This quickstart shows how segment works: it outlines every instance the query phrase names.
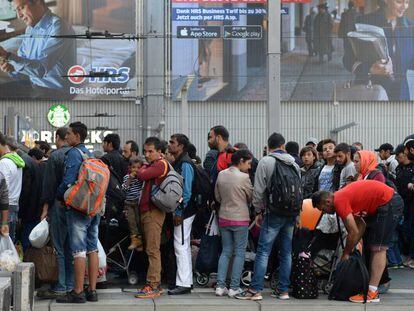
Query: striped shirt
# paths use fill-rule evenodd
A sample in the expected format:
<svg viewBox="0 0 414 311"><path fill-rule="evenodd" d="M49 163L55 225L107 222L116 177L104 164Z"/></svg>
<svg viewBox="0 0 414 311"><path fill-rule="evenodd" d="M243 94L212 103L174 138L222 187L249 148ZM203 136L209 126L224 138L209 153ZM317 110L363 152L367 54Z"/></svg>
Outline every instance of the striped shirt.
<svg viewBox="0 0 414 311"><path fill-rule="evenodd" d="M141 193L143 182L137 178L131 177L129 174L124 176L123 180L122 189L124 190L126 197L125 201L135 201L139 200ZM128 183L130 178L132 178L132 179L128 185Z"/></svg>

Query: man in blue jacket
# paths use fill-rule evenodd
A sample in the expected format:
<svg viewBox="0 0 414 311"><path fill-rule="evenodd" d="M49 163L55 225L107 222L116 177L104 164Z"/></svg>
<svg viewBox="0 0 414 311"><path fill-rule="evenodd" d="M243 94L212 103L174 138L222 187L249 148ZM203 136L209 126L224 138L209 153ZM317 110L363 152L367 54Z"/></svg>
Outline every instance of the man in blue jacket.
<svg viewBox="0 0 414 311"><path fill-rule="evenodd" d="M190 142L187 136L183 134L173 134L170 139L168 149L170 153L174 156L174 161L173 166L176 171L181 174L184 180L183 195L183 200L181 204L177 209L174 214L173 220L174 224L174 246L177 263L176 288L168 292L169 295L178 295L191 293L191 288L193 283L191 249L190 240L192 224L194 220L197 211L191 201L192 195L192 188L194 177L194 170L192 161L187 152Z"/></svg>
<svg viewBox="0 0 414 311"><path fill-rule="evenodd" d="M67 226L70 240L70 246L74 260L75 282L74 290L57 299L57 303L84 303L87 301L97 301L96 285L98 273L98 228L101 216L98 214L91 218L72 209L68 209L66 213ZM90 152L85 148L84 142L87 136L87 126L79 122L70 124L66 137L67 142L71 149L67 151L64 163L64 172L63 179L58 188L57 193L57 199L63 202L65 192L71 186L76 183L81 165L83 161L83 155L91 156ZM89 288L84 293L84 282L87 254L88 256L88 264Z"/></svg>

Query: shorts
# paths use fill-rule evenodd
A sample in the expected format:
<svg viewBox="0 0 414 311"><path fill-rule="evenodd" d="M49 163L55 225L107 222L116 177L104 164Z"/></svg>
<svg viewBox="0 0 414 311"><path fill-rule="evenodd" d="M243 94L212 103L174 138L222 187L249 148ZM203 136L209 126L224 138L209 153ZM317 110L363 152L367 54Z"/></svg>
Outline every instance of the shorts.
<svg viewBox="0 0 414 311"><path fill-rule="evenodd" d="M390 201L384 205L379 207L376 214L365 219L367 224L363 239L367 244L371 251L383 251L388 249L394 233L402 217L404 204L402 199L399 194L395 193Z"/></svg>
<svg viewBox="0 0 414 311"><path fill-rule="evenodd" d="M91 218L80 213L72 209L71 209L66 212L67 227L69 236L70 244L70 248L73 255L74 256L79 253L86 253L87 254L99 251L98 250L98 239L99 231L100 215L98 214Z"/></svg>

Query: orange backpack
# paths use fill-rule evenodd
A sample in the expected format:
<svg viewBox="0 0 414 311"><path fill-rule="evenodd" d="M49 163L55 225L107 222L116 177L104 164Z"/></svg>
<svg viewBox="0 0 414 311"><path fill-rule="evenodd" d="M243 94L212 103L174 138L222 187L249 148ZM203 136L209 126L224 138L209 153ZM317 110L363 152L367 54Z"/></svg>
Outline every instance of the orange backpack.
<svg viewBox="0 0 414 311"><path fill-rule="evenodd" d="M78 148L77 148L82 155L83 161L81 165L76 183L67 189L64 195L64 200L66 205L87 216L92 217L99 213L103 210L105 203L105 194L108 186L110 175L109 167L98 159L90 158Z"/></svg>

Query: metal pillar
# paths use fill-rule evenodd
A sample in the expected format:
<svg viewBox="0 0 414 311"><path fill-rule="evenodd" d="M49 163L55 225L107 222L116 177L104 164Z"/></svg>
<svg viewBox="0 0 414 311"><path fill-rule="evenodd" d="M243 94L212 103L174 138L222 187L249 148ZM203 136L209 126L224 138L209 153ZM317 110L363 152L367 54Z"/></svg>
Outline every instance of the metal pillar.
<svg viewBox="0 0 414 311"><path fill-rule="evenodd" d="M268 53L267 60L268 82L267 114L267 129L269 135L274 132L280 132L281 128L281 111L280 88L280 58L281 28L280 30L281 20L280 8L281 4L280 0L273 0L268 2Z"/></svg>
<svg viewBox="0 0 414 311"><path fill-rule="evenodd" d="M158 0L142 0L143 20L143 52L141 56L144 60L143 65L143 74L142 78L143 84L143 111L142 118L143 132L143 142L147 136L162 136L165 120L165 109L164 107L166 78L167 68L167 61L165 56L166 46L168 40L166 32L168 28L166 24L167 18L165 17L168 10L168 1Z"/></svg>

